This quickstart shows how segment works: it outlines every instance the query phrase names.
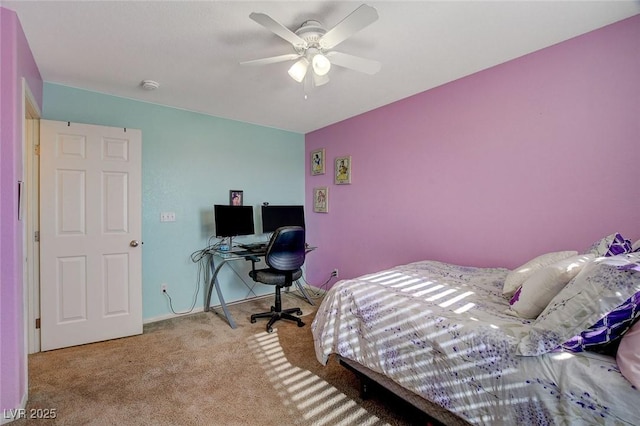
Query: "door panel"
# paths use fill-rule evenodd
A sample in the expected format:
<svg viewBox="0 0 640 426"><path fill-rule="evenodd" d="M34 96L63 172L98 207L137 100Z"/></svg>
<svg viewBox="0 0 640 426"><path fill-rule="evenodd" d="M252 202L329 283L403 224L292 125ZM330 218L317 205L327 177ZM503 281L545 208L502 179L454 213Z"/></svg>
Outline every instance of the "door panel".
<svg viewBox="0 0 640 426"><path fill-rule="evenodd" d="M41 171L40 175L41 197L41 350L48 350L142 333L141 245L131 246L130 241L141 239L141 132L137 130L41 120Z"/></svg>
<svg viewBox="0 0 640 426"><path fill-rule="evenodd" d="M86 302L87 292L87 269L85 256L77 256L73 257L57 257L57 272L55 284L59 306L57 320L58 324L62 324L80 321L84 321L88 319Z"/></svg>
<svg viewBox="0 0 640 426"><path fill-rule="evenodd" d="M126 285L129 268L129 257L125 254L114 254L103 256L103 267L104 275L103 279L104 287L104 315L109 316L126 315L130 313L130 305L128 289Z"/></svg>
<svg viewBox="0 0 640 426"><path fill-rule="evenodd" d="M56 232L57 236L70 235L86 235L86 223L85 219L86 209L86 202L85 198L86 190L86 173L82 170L57 170L55 178L56 186L56 192L55 197L58 220Z"/></svg>

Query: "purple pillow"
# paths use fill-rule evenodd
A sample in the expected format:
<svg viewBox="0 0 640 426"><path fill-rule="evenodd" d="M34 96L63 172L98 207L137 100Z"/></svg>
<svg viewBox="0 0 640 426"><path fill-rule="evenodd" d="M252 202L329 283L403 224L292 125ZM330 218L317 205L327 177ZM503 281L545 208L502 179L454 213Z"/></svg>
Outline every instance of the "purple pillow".
<svg viewBox="0 0 640 426"><path fill-rule="evenodd" d="M635 293L633 296L606 315L588 329L570 339L561 345L562 349L572 352L593 351L598 351L605 350L617 344L622 337L633 325L640 317L640 293Z"/></svg>
<svg viewBox="0 0 640 426"><path fill-rule="evenodd" d="M597 256L603 256L608 257L632 252L632 245L631 241L626 239L619 233L614 233L603 238L595 242L584 254L594 254Z"/></svg>
<svg viewBox="0 0 640 426"><path fill-rule="evenodd" d="M616 234L616 238L612 244L610 245L609 250L604 256L614 256L619 254L630 253L632 252L632 243L629 239L624 239L620 234Z"/></svg>

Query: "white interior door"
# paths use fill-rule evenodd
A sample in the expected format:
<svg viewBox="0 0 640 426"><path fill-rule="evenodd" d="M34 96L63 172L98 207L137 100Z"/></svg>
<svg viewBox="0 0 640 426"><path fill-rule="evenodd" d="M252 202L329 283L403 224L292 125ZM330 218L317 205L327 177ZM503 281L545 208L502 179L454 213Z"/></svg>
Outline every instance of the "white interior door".
<svg viewBox="0 0 640 426"><path fill-rule="evenodd" d="M72 123L41 120L40 179L41 349L48 350L127 336L142 333L141 238L141 131L137 130Z"/></svg>

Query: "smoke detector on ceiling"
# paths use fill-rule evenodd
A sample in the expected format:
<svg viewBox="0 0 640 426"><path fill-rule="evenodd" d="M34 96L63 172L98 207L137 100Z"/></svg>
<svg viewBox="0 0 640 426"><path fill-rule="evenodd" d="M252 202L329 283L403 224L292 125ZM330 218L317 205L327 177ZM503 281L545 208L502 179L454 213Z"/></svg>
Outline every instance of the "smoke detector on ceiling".
<svg viewBox="0 0 640 426"><path fill-rule="evenodd" d="M140 85L141 85L142 88L149 91L157 89L159 87L159 83L155 81L151 80L143 80Z"/></svg>

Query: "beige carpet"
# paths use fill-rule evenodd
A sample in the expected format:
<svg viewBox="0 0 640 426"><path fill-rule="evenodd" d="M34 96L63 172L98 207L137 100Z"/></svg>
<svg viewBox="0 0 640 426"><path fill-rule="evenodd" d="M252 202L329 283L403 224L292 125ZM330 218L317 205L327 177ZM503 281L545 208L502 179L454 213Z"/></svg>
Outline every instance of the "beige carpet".
<svg viewBox="0 0 640 426"><path fill-rule="evenodd" d="M359 398L359 381L353 374L333 360L325 367L316 360L310 327L316 308L293 295L283 296L283 307L299 306L303 311L304 327L300 328L293 322L277 321L273 334L265 333L266 319L251 325L249 314L269 310L271 298L256 299L231 306L232 313L238 324L238 329L231 329L222 317L213 312L185 316L146 325L142 335L31 355L29 359L29 398L27 409L55 409L57 418L53 421L37 420L17 420L11 424L120 425L369 425L416 423L413 410L384 394L364 401Z"/></svg>

